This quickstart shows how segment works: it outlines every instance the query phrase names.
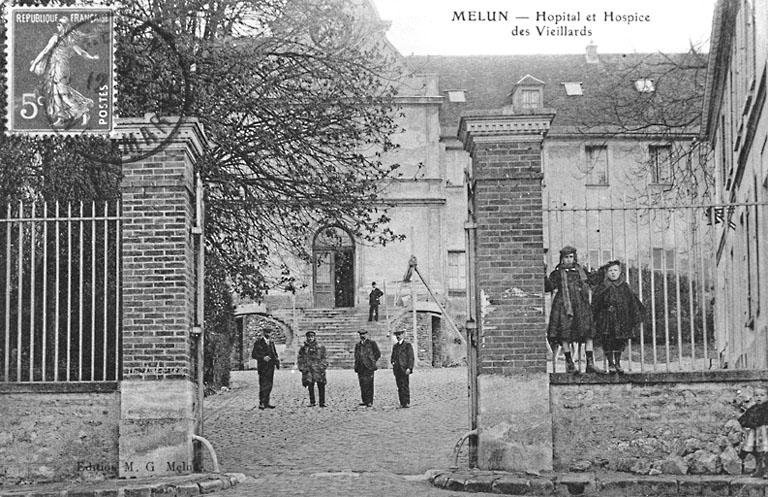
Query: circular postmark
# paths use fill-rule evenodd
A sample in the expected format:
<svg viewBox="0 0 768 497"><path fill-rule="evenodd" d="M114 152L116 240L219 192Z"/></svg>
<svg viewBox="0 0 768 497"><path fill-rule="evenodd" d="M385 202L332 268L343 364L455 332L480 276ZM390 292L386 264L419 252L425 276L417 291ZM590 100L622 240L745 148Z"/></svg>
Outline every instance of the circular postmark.
<svg viewBox="0 0 768 497"><path fill-rule="evenodd" d="M115 45L116 14L113 9L64 7L47 9L29 8L38 17L28 17L49 24L55 23L55 31L44 46L29 63L28 70L36 79L34 92L25 93L18 114L20 122L33 115L36 119L30 131L34 134L66 136L75 150L86 159L96 162L116 164L142 160L155 154L173 140L189 111L191 103L191 89L189 69L183 56L177 48L175 37L156 23L128 14L121 14L121 47ZM146 117L132 122L128 132L120 134L113 128L118 111L118 87L120 91L120 109L127 114L140 114ZM112 138L120 153L89 137ZM174 119L159 117L173 114ZM123 77L116 81L116 73Z"/></svg>

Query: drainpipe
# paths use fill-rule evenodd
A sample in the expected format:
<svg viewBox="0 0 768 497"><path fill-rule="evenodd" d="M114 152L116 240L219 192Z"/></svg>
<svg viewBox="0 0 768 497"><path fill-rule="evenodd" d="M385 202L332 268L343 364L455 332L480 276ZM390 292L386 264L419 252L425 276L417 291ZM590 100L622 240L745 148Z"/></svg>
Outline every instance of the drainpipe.
<svg viewBox="0 0 768 497"><path fill-rule="evenodd" d="M465 241L467 249L466 277L467 285L467 319L465 327L467 335L466 345L467 349L467 369L469 393L469 429L475 436L468 437L469 447L469 464L471 468L477 467L478 457L478 387L478 323L480 315L480 303L478 297L478 290L475 276L476 252L476 235L477 225L474 218L473 193L471 186L471 179L468 175L467 180L468 188L468 219L465 225Z"/></svg>
<svg viewBox="0 0 768 497"><path fill-rule="evenodd" d="M198 173L197 179L196 198L196 224L192 229L192 234L196 236L198 249L197 254L197 305L196 314L197 322L192 331L192 335L196 338L197 360L197 389L196 434L192 437L202 437L203 433L204 380L204 293L205 289L204 274L204 252L205 248L204 235L204 223L203 186L201 178ZM202 471L202 447L199 443L195 448L193 466L196 471Z"/></svg>

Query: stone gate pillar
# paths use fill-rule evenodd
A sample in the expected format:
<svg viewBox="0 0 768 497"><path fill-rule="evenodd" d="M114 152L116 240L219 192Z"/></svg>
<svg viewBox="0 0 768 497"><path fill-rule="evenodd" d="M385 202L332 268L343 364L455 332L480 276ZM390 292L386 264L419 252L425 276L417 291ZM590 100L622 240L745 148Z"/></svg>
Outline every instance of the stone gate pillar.
<svg viewBox="0 0 768 497"><path fill-rule="evenodd" d="M477 322L477 461L480 468L512 471L531 470L552 470L552 426L550 413L543 303L543 234L541 153L543 138L554 116L554 111L517 115L498 112L462 116L458 135L472 158L472 191L469 199L475 243L470 249L475 301L473 313Z"/></svg>
<svg viewBox="0 0 768 497"><path fill-rule="evenodd" d="M195 251L192 229L195 224L195 179L193 163L203 152L207 142L198 121L186 119L181 125L173 117L161 120L121 119L116 127L123 144L134 157L141 153L152 151L151 155L140 160L124 160L122 167L123 179L121 184L122 202L122 379L120 383L119 472L121 478L186 473L192 472L193 449L192 436L195 432L197 395L193 357L194 346L192 333L195 319Z"/></svg>

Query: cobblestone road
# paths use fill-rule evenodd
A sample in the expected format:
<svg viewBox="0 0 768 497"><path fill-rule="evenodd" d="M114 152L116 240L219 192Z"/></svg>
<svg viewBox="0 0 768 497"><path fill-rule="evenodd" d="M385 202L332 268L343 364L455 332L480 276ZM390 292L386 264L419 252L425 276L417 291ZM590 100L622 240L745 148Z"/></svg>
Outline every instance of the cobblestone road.
<svg viewBox="0 0 768 497"><path fill-rule="evenodd" d="M441 496L458 494L432 488L420 478L428 469L450 467L452 446L468 428L466 368L418 370L411 377L412 403L410 409L398 409L396 386L390 370L376 372L374 407L359 407L359 388L355 372L346 370L328 371L327 408L309 407L306 389L301 387L298 371L276 371L272 401L278 408L271 410L258 410L258 375L254 372L233 372L231 391L216 395L206 400L205 435L215 447L223 471L245 473L249 480L235 488L221 493L221 497L234 497L258 495L284 495L375 496L412 495Z"/></svg>

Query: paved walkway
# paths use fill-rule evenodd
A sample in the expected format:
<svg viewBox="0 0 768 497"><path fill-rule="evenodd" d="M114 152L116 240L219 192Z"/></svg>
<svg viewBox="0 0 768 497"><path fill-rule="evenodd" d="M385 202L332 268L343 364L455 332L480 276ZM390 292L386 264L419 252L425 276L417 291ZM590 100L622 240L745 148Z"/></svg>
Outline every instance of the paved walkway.
<svg viewBox="0 0 768 497"><path fill-rule="evenodd" d="M456 441L466 432L468 423L467 373L465 368L418 370L411 377L412 403L410 409L399 409L394 379L390 369L376 372L374 404L372 408L359 407L359 387L353 370L333 370L328 372L327 408L309 407L306 389L302 388L298 371L276 371L272 401L278 408L271 410L258 410L258 375L254 372L234 372L232 379L232 390L209 398L206 402L205 435L215 447L223 471L245 473L248 478L243 484L221 493L221 497L294 495L375 496L410 495L445 496L458 494L430 486L424 477L426 470L451 466L451 451Z"/></svg>

